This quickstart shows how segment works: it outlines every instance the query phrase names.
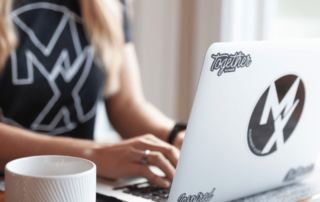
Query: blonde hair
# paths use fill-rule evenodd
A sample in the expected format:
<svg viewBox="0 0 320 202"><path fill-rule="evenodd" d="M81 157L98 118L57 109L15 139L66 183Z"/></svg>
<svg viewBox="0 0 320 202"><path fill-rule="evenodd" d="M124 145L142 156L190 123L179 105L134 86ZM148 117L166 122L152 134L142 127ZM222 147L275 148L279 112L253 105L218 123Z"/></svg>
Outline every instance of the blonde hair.
<svg viewBox="0 0 320 202"><path fill-rule="evenodd" d="M119 75L123 60L124 36L122 28L122 23L121 6L118 0L79 0L83 22L87 32L90 42L96 50L96 54L104 66L107 67L107 87L105 90L105 94L109 95L114 93L119 89L120 83ZM13 0L1 0L0 5L0 67L2 67L7 59L8 56L16 44L16 38L13 25L10 16L11 9Z"/></svg>
<svg viewBox="0 0 320 202"><path fill-rule="evenodd" d="M11 51L15 46L16 44L16 39L12 22L10 18L11 7L12 5L11 0L2 0L0 4L0 67L2 67L6 61Z"/></svg>

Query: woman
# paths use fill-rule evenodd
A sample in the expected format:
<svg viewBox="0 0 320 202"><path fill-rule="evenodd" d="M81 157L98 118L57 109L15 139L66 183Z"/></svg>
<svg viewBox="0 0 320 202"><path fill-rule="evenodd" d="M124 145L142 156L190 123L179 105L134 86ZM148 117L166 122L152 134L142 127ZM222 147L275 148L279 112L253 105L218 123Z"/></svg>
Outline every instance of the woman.
<svg viewBox="0 0 320 202"><path fill-rule="evenodd" d="M139 176L146 177L151 183L164 187L169 187L169 182L173 178L181 144L184 136L184 126L175 123L160 112L145 100L142 91L134 46L131 42L124 1L108 0L2 0L0 4L0 106L1 110L0 135L0 165L2 171L7 162L13 159L29 155L56 154L76 156L89 159L96 163L99 176L114 179L130 176ZM112 125L125 140L116 144L101 144L93 142L93 129L96 111L96 104L99 99L104 99L108 115ZM153 165L159 167L165 174L169 181L156 175L149 170L147 165Z"/></svg>

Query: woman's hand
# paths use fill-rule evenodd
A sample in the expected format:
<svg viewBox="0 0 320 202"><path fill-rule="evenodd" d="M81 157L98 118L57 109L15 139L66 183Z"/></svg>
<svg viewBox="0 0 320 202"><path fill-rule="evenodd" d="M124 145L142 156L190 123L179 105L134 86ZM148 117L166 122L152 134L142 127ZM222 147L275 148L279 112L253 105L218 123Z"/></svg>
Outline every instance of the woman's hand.
<svg viewBox="0 0 320 202"><path fill-rule="evenodd" d="M99 146L92 151L91 158L97 165L97 171L99 176L114 179L125 177L135 176L144 177L148 179L150 183L163 187L169 187L170 184L168 180L172 181L175 173L175 169L179 155L178 149L152 135L145 135L142 136L126 140L120 143L111 145L105 145ZM155 166L162 170L166 176L167 180L162 177L155 174L149 169L149 165ZM146 156L145 151L150 149L150 153ZM146 157L148 164L144 164L143 161Z"/></svg>
<svg viewBox="0 0 320 202"><path fill-rule="evenodd" d="M185 131L180 131L177 135L173 143L174 146L180 150L182 146L183 141L185 136Z"/></svg>

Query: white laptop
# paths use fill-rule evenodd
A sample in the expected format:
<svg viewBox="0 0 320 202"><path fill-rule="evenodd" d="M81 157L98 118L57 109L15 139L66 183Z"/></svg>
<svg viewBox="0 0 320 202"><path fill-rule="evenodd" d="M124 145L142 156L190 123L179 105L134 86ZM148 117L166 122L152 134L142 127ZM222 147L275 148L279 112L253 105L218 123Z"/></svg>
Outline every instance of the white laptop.
<svg viewBox="0 0 320 202"><path fill-rule="evenodd" d="M320 149L320 41L311 41L218 43L211 45L206 55L184 142L175 177L170 190L168 202L187 202L228 201L290 184L301 180L315 169L315 165ZM133 185L129 188L125 187L113 189L129 182L125 180L111 184L101 179L98 184L98 192L106 195L113 196L126 201L167 201L151 193L145 196L137 189L141 188L146 192L159 192L166 197L168 193L143 184ZM133 179L130 183L140 182L144 179Z"/></svg>

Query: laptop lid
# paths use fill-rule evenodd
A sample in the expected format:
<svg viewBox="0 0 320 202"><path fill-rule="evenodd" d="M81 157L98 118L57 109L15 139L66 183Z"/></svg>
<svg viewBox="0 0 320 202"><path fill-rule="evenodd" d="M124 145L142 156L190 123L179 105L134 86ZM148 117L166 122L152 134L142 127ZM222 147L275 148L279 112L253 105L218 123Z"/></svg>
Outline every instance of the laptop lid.
<svg viewBox="0 0 320 202"><path fill-rule="evenodd" d="M320 86L319 69L320 45L319 41L292 41L290 42L253 42L231 43L217 43L210 46L206 55L183 146L175 177L171 189L169 197L170 202L176 201L180 202L195 201L199 202L210 201L227 201L291 183L301 179L314 169L320 143L319 127L320 101Z"/></svg>

